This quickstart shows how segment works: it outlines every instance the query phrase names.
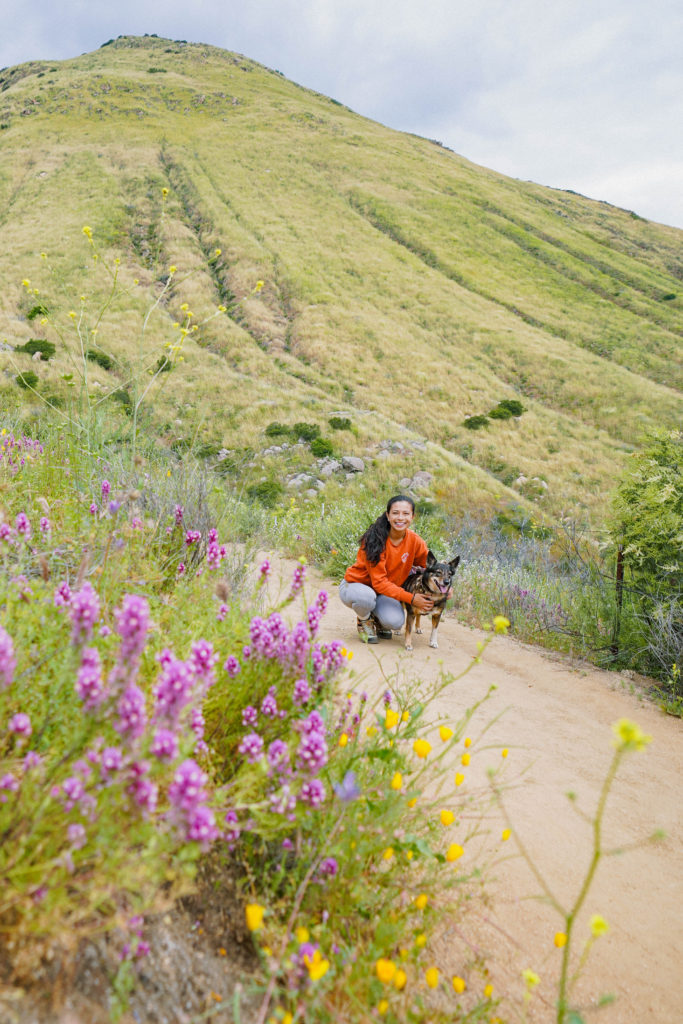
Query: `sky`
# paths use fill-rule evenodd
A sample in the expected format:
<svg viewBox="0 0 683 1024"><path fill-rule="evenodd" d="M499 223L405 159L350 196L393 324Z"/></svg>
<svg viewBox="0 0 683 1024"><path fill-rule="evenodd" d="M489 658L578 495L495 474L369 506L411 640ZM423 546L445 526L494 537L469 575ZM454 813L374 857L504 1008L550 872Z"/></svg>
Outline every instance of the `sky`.
<svg viewBox="0 0 683 1024"><path fill-rule="evenodd" d="M260 0L62 0L24 0L20 5L0 0L5 28L0 39L0 67L39 59L64 60L95 49L115 36L150 34L211 44L247 56L390 127L435 139L472 161L513 177L575 192L631 210L648 219L683 228L683 3L679 0Z"/></svg>

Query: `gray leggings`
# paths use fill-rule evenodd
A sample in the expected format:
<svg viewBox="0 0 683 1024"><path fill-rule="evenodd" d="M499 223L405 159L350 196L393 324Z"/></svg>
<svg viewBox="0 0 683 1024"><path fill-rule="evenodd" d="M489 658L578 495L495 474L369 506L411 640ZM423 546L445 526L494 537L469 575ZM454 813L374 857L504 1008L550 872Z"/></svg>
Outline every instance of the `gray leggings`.
<svg viewBox="0 0 683 1024"><path fill-rule="evenodd" d="M371 587L361 583L351 583L343 579L339 585L339 597L346 606L352 608L360 619L365 619L372 613L384 629L399 630L403 625L405 616L402 603L395 599L375 592Z"/></svg>

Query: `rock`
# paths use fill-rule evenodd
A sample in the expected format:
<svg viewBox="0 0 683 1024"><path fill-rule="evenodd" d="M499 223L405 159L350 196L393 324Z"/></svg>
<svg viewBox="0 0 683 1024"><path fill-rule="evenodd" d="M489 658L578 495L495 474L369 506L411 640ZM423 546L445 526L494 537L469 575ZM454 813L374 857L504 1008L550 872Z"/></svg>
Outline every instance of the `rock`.
<svg viewBox="0 0 683 1024"><path fill-rule="evenodd" d="M527 478L523 475L520 475L513 483L513 487L519 487L523 486L523 484L527 482Z"/></svg>
<svg viewBox="0 0 683 1024"><path fill-rule="evenodd" d="M327 478L331 476L336 472L342 469L342 464L336 460L330 459L325 459L322 464L319 471L321 476Z"/></svg>
<svg viewBox="0 0 683 1024"><path fill-rule="evenodd" d="M409 446L413 448L413 449L424 450L426 449L426 442L419 440L414 440L409 442Z"/></svg>
<svg viewBox="0 0 683 1024"><path fill-rule="evenodd" d="M288 480L286 485L288 489L293 489L300 490L311 485L314 479L310 474L301 473Z"/></svg>
<svg viewBox="0 0 683 1024"><path fill-rule="evenodd" d="M392 452L387 449L380 449L377 454L377 458L388 458L392 456Z"/></svg>
<svg viewBox="0 0 683 1024"><path fill-rule="evenodd" d="M342 467L352 473L359 473L365 470L365 462L360 458L352 456L342 456Z"/></svg>
<svg viewBox="0 0 683 1024"><path fill-rule="evenodd" d="M396 453L405 451L405 446L402 442L398 441L394 441L390 443L390 448L392 452Z"/></svg>
<svg viewBox="0 0 683 1024"><path fill-rule="evenodd" d="M402 488L410 488L412 483L411 478L401 478L399 481L399 486Z"/></svg>
<svg viewBox="0 0 683 1024"><path fill-rule="evenodd" d="M412 477L411 486L414 488L424 488L429 486L433 480L433 475L427 471L419 471Z"/></svg>

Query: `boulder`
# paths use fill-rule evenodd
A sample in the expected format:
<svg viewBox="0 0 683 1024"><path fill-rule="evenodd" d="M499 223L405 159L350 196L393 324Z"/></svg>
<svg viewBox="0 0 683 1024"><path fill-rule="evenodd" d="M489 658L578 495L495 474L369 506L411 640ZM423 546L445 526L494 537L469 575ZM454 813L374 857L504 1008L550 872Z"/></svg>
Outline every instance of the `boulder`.
<svg viewBox="0 0 683 1024"><path fill-rule="evenodd" d="M342 467L351 473L359 473L365 471L365 464L362 458L351 456L342 456Z"/></svg>

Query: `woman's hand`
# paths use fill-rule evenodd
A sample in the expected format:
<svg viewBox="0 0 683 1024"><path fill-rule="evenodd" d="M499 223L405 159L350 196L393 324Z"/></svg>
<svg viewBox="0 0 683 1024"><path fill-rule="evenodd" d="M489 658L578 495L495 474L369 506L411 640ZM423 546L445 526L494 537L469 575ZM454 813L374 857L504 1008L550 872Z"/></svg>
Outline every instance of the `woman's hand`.
<svg viewBox="0 0 683 1024"><path fill-rule="evenodd" d="M433 600L424 594L415 593L413 599L412 606L415 611L419 613L426 613L432 610L433 606Z"/></svg>

